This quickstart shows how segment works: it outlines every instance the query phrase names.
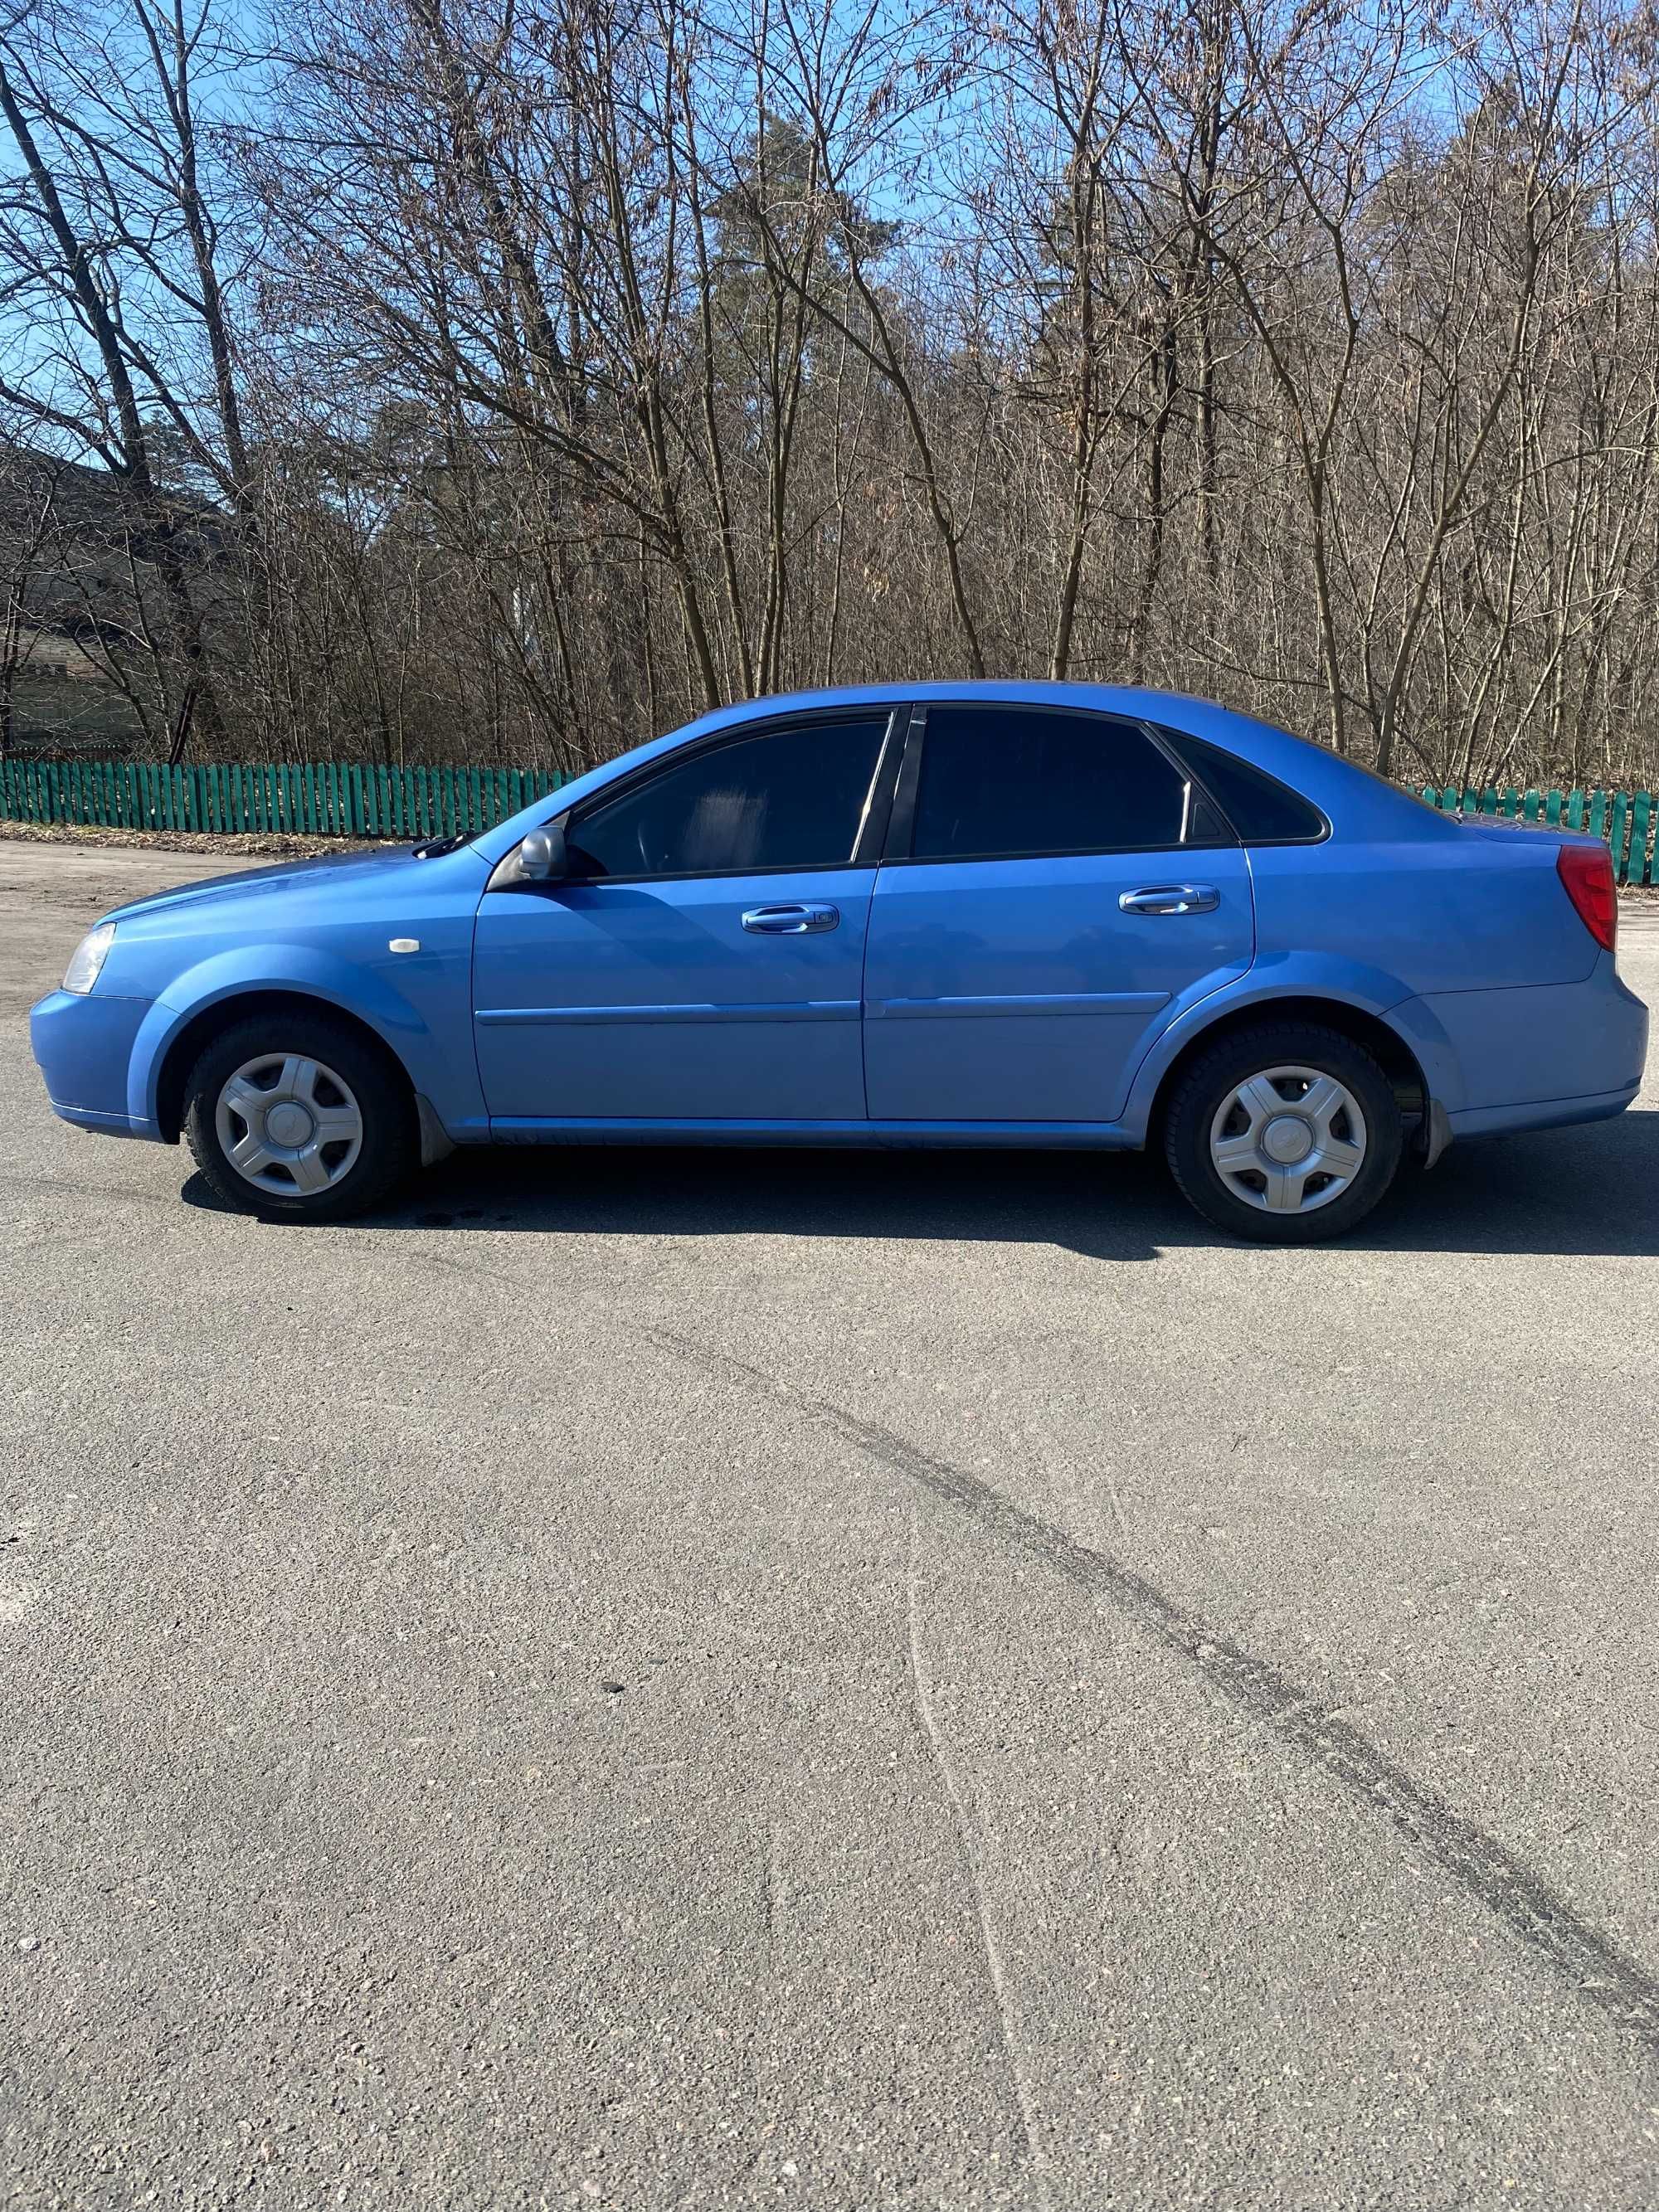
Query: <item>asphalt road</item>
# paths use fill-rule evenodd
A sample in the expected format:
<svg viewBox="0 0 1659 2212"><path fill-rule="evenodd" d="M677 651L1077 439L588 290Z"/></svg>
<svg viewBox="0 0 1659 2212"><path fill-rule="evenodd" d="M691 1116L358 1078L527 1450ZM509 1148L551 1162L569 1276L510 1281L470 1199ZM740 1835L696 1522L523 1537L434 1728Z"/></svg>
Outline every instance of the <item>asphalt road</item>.
<svg viewBox="0 0 1659 2212"><path fill-rule="evenodd" d="M1150 1163L1071 1158L513 1154L451 1162L373 1225L298 1232L215 1211L183 1153L82 1136L48 1115L21 1016L100 907L216 863L0 845L0 1402L7 1410L0 1477L0 2092L8 2204L1060 2208L1644 2208L1659 2203L1659 1721L1654 1486L1659 1468L1659 1084L1618 1123L1454 1151L1345 1246L1300 1254L1226 1245L1186 1212ZM1659 1000L1659 920L1626 920L1625 972Z"/></svg>

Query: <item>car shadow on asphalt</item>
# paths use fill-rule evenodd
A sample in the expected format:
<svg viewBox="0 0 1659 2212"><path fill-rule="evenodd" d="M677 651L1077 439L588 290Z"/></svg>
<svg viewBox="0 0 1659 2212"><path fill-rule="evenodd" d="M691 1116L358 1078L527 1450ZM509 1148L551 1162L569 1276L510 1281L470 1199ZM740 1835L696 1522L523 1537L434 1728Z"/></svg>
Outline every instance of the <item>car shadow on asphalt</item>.
<svg viewBox="0 0 1659 2212"><path fill-rule="evenodd" d="M1194 1214L1174 1189L1159 1159L1131 1153L553 1146L460 1151L416 1181L404 1198L347 1229L635 1237L759 1236L1048 1243L1099 1261L1136 1261L1200 1246L1243 1249ZM1431 1172L1408 1168L1378 1212L1340 1242L1346 1250L1617 1256L1659 1254L1659 1110L1633 1110L1612 1121L1508 1139L1455 1144ZM185 1201L211 1210L225 1210L198 1175L184 1187Z"/></svg>

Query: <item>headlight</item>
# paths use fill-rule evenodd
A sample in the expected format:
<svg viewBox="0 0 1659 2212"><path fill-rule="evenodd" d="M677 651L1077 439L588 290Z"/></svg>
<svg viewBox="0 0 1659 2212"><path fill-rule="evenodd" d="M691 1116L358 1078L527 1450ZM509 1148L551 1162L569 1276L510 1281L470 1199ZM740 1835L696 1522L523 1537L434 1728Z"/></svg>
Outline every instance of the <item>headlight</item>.
<svg viewBox="0 0 1659 2212"><path fill-rule="evenodd" d="M105 921L85 936L72 957L64 976L62 988L68 993L84 994L90 993L105 963L114 938L116 924Z"/></svg>

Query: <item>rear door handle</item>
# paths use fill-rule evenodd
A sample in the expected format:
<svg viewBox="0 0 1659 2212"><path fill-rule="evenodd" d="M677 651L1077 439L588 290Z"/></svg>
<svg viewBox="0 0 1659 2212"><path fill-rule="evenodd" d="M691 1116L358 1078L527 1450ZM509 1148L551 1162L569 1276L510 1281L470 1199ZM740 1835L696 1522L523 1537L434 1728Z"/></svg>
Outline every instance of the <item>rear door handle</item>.
<svg viewBox="0 0 1659 2212"><path fill-rule="evenodd" d="M1117 900L1121 910L1126 913L1152 915L1211 912L1219 906L1219 892L1214 886L1186 884L1156 886L1122 892Z"/></svg>
<svg viewBox="0 0 1659 2212"><path fill-rule="evenodd" d="M832 904L813 904L773 905L748 910L742 915L742 927L745 932L764 934L799 934L832 930L839 925L839 909Z"/></svg>

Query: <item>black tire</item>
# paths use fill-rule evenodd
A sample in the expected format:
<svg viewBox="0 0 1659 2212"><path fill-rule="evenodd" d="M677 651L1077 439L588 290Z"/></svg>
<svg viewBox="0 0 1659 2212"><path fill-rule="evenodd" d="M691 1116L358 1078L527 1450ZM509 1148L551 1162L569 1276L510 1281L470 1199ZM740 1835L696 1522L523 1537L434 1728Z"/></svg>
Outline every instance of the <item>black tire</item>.
<svg viewBox="0 0 1659 2212"><path fill-rule="evenodd" d="M1372 1054L1340 1033L1309 1022L1267 1022L1231 1033L1197 1057L1180 1078L1164 1119L1164 1146L1170 1170L1179 1188L1198 1212L1220 1229L1245 1240L1280 1244L1304 1244L1336 1238L1364 1219L1386 1194L1399 1167L1403 1146L1403 1124L1391 1082ZM1304 1067L1334 1078L1356 1101L1365 1123L1364 1159L1351 1181L1334 1195L1300 1212L1275 1213L1241 1196L1212 1158L1211 1131L1229 1096L1253 1076L1284 1066ZM1310 1197L1333 1179L1314 1178Z"/></svg>
<svg viewBox="0 0 1659 2212"><path fill-rule="evenodd" d="M410 1172L418 1158L418 1128L410 1088L389 1058L349 1024L323 1013L295 1010L258 1014L234 1023L214 1037L192 1066L185 1082L183 1131L200 1173L226 1205L272 1221L336 1221L361 1213L381 1201ZM355 1159L343 1144L333 1156L342 1171L325 1188L310 1193L261 1188L248 1179L228 1156L218 1127L218 1107L223 1085L249 1062L289 1054L319 1062L348 1087L361 1129ZM325 1103L339 1103L335 1085L325 1081L319 1094Z"/></svg>

